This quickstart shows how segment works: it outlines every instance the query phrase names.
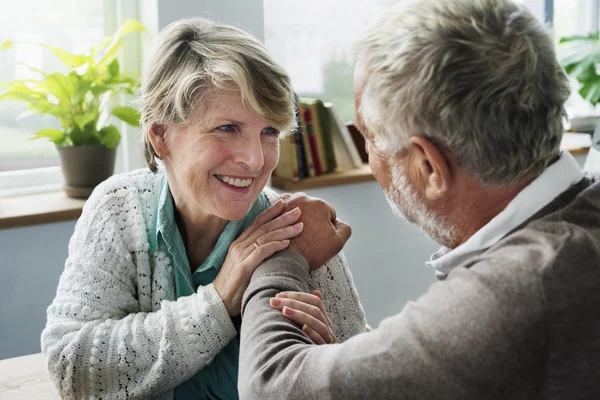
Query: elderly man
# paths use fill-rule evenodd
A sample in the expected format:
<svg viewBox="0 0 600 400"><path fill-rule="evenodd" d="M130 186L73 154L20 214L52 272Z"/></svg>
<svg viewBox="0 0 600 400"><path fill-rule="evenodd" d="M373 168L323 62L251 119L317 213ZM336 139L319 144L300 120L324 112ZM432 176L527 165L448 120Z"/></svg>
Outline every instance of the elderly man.
<svg viewBox="0 0 600 400"><path fill-rule="evenodd" d="M325 204L300 196L290 200L302 208L305 232L290 244L290 250L278 253L256 270L244 299L239 386L242 399L600 399L600 184L597 177L586 176L568 153L559 151L565 102L569 93L567 78L557 63L552 38L525 8L506 0L423 0L401 2L361 37L356 47L355 85L357 122L366 139L370 164L395 213L415 224L443 246L429 261L439 279L424 296L380 324L379 328L334 345L316 346L278 309L296 300L289 295L272 299L278 292L308 291L308 271L341 249L350 231Z"/></svg>

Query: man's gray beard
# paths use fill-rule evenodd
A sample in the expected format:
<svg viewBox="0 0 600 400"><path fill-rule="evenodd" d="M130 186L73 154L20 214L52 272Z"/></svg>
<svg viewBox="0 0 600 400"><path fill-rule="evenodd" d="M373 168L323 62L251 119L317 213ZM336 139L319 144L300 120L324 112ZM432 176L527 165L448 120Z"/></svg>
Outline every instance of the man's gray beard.
<svg viewBox="0 0 600 400"><path fill-rule="evenodd" d="M420 198L407 180L403 166L391 164L392 179L392 183L384 192L387 200L393 212L397 217L402 218L417 226L431 239L447 247L455 247L456 239L456 229L446 219L427 209L424 203Z"/></svg>

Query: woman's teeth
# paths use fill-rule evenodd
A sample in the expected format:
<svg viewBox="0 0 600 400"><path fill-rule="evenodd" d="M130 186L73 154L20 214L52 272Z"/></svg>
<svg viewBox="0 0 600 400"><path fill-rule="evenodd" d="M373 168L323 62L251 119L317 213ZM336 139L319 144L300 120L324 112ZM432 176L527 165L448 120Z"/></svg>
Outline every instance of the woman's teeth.
<svg viewBox="0 0 600 400"><path fill-rule="evenodd" d="M225 176L220 175L216 175L216 177L220 180L229 184L236 187L240 187L241 188L250 186L253 180L252 178L250 179L245 179L233 178Z"/></svg>

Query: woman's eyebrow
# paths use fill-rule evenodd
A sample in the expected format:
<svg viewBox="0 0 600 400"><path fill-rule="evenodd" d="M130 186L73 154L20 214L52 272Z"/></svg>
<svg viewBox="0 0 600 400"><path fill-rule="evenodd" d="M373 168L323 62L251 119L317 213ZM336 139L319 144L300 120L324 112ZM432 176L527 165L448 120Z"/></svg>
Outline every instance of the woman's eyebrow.
<svg viewBox="0 0 600 400"><path fill-rule="evenodd" d="M245 123L241 121L237 121L237 120L224 117L218 117L213 120L214 122L214 124L229 124L233 125L242 126L246 125Z"/></svg>

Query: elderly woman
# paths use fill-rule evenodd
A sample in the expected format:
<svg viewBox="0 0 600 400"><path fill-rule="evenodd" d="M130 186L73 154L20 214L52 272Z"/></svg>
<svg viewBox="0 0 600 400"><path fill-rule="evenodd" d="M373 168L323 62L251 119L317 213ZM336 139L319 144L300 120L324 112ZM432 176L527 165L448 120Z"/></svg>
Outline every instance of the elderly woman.
<svg viewBox="0 0 600 400"><path fill-rule="evenodd" d="M241 299L254 269L264 260L289 245L289 239L299 235L303 229L298 208L284 213L284 202L265 186L279 157L279 138L294 129L294 98L288 75L272 60L261 43L243 31L199 18L174 22L161 33L157 49L144 74L141 101L146 155L150 170L142 170L113 177L99 186L88 200L69 245L69 254L56 297L47 312L48 322L42 334L42 348L52 382L62 398L120 398L236 399ZM365 319L343 256L338 254L310 277L315 295L303 294L296 306L297 321L315 343L330 343L335 337L339 342L365 330ZM157 168L160 159L165 168Z"/></svg>

